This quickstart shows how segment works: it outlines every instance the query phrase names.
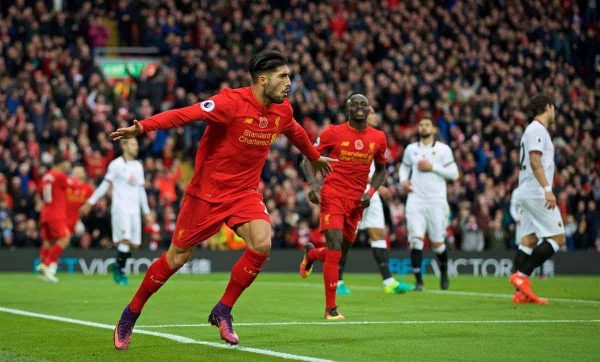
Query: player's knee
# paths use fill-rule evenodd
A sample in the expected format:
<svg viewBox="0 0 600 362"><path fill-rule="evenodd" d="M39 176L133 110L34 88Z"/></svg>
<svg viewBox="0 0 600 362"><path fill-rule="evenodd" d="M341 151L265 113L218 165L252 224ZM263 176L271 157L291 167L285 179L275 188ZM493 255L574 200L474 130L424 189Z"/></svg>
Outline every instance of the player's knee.
<svg viewBox="0 0 600 362"><path fill-rule="evenodd" d="M432 247L433 251L437 254L441 254L446 250L446 246L444 242L432 242Z"/></svg>
<svg viewBox="0 0 600 362"><path fill-rule="evenodd" d="M330 250L341 250L342 248L343 236L341 230L337 229L328 229L330 230L325 230L325 234L327 247Z"/></svg>
<svg viewBox="0 0 600 362"><path fill-rule="evenodd" d="M178 249L170 248L167 252L167 261L170 267L174 270L178 270L190 260L192 256L194 249Z"/></svg>
<svg viewBox="0 0 600 362"><path fill-rule="evenodd" d="M413 249L419 250L423 250L424 246L424 243L422 238L416 237L411 237L410 240L410 248Z"/></svg>
<svg viewBox="0 0 600 362"><path fill-rule="evenodd" d="M529 248L535 248L538 242L538 238L534 234L530 235L527 235L523 236L519 244Z"/></svg>
<svg viewBox="0 0 600 362"><path fill-rule="evenodd" d="M560 247L564 246L564 245L566 241L565 234L560 234L558 235L552 236L550 239L554 240Z"/></svg>

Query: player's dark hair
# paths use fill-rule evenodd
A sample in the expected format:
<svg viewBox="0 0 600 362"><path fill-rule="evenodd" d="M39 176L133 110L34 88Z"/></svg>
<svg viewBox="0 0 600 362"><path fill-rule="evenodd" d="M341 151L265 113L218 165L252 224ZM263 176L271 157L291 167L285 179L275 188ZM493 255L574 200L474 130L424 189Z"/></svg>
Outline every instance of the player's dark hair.
<svg viewBox="0 0 600 362"><path fill-rule="evenodd" d="M287 57L280 52L276 50L263 50L257 54L252 57L249 62L249 71L252 78L253 82L257 81L258 77L265 72L269 72L277 68L282 66L287 65Z"/></svg>
<svg viewBox="0 0 600 362"><path fill-rule="evenodd" d="M534 117L541 114L545 112L547 106L553 104L553 98L547 94L544 93L533 96L531 99L528 106L528 112L530 117Z"/></svg>
<svg viewBox="0 0 600 362"><path fill-rule="evenodd" d="M57 152L54 154L52 162L52 166L56 166L59 165L64 162L68 160L67 159L58 149Z"/></svg>

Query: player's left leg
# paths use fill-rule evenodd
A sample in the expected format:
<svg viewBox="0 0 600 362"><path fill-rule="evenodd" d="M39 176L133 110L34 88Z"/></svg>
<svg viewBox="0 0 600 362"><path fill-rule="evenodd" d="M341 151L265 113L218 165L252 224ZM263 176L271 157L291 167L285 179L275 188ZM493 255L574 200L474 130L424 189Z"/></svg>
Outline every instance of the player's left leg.
<svg viewBox="0 0 600 362"><path fill-rule="evenodd" d="M235 332L232 325L233 319L231 312L233 307L241 295L253 282L256 279L268 257L271 246L271 225L267 220L261 219L257 219L242 224L234 228L236 233L246 242L247 247L232 269L229 282L223 295L218 302L213 308L208 319L211 324L218 327L220 331L221 338L231 344L235 344L239 343L239 338Z"/></svg>
<svg viewBox="0 0 600 362"><path fill-rule="evenodd" d="M351 291L346 285L343 280L343 274L345 267L348 253L352 247L353 242L344 239L342 243L342 253L341 258L339 264L338 278L338 282L336 292L337 295L350 295Z"/></svg>
<svg viewBox="0 0 600 362"><path fill-rule="evenodd" d="M117 248L117 254L115 266L113 272L113 276L117 284L125 286L129 285L129 281L126 274L126 268L127 260L132 256L132 252L138 249L141 244L141 219L139 213L136 215L134 214L127 216L131 219L128 225L129 231L123 235L126 239L118 241Z"/></svg>
<svg viewBox="0 0 600 362"><path fill-rule="evenodd" d="M432 242L432 248L437 257L440 271L440 287L443 291L449 289L448 264L448 255L445 243L446 229L449 216L449 207L446 201L438 203L434 203L430 206L426 217L427 219L427 232Z"/></svg>
<svg viewBox="0 0 600 362"><path fill-rule="evenodd" d="M408 284L395 279L392 274L389 268L389 259L390 255L386 240L386 231L382 228L369 228L368 231L369 237L371 241L371 248L376 262L383 280L384 290L385 294L402 293L414 290L414 285Z"/></svg>
<svg viewBox="0 0 600 362"><path fill-rule="evenodd" d="M44 272L44 277L48 280L54 282L58 282L58 278L56 276L59 258L70 243L70 232L65 223L59 222L52 226L51 237L56 240L47 253L43 264L47 266Z"/></svg>

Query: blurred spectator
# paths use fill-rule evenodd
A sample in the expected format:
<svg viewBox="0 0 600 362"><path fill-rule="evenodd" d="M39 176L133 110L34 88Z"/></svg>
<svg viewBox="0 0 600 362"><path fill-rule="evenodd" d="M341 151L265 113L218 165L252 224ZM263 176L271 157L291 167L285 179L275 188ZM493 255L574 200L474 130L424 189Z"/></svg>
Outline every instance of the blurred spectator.
<svg viewBox="0 0 600 362"><path fill-rule="evenodd" d="M134 118L141 119L168 108L194 104L222 88L249 85L245 62L257 49L278 48L287 53L293 76L290 97L296 116L313 137L326 125L344 120L344 102L353 91L367 94L381 121L380 128L388 135L391 232L393 245L406 245L403 198L397 187L397 167L405 146L416 139L415 126L422 115L431 114L439 128L439 139L451 145L462 177L448 186L453 246L480 250L479 233L484 234L487 248L508 247L503 231L515 228L508 214L510 191L517 185L520 137L531 116L524 113L529 96L542 91L553 94L557 111L556 124L549 129L556 147L555 193L566 224L578 223L572 237L575 248L593 249L599 236L600 168L600 25L596 2L547 1L423 2L315 2L299 0L274 10L268 0L225 2L193 1L116 1L108 2L62 2L64 6L47 7L48 2L0 2L0 197L9 216L3 223L3 244L30 245L37 242L33 232L23 239L24 231L37 220L39 211L38 181L57 152L83 164L91 180L98 181L105 173L107 164L119 153L106 134ZM152 133L140 139L140 155L146 168L148 194L160 228L160 245L168 244L183 189L182 184L205 126L200 121L178 130ZM261 190L273 222L274 247L295 247L306 239L306 224L314 233L319 209L308 203L306 186L297 170L301 154L282 136L275 141L261 176ZM157 47L160 58L124 83L131 84L131 92L116 93L94 59L94 47L120 45ZM104 202L86 222L92 238L80 241L82 246L103 247L111 246L107 210Z"/></svg>
<svg viewBox="0 0 600 362"><path fill-rule="evenodd" d="M475 216L471 215L468 218L467 222L461 225L462 233L461 251L482 251L484 248L484 238L483 233L477 223Z"/></svg>

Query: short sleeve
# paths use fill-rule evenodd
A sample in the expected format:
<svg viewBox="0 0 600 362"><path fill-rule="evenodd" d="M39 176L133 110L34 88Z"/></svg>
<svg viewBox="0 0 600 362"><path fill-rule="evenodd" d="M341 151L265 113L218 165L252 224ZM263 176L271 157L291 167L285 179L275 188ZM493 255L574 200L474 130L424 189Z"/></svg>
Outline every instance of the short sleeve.
<svg viewBox="0 0 600 362"><path fill-rule="evenodd" d="M334 142L333 133L331 126L329 126L323 130L320 135L316 140L314 144L315 147L320 154L324 154L330 152L334 146Z"/></svg>
<svg viewBox="0 0 600 362"><path fill-rule="evenodd" d="M404 149L402 161L403 164L409 167L412 167L412 158L411 160L409 149L410 151L410 145Z"/></svg>
<svg viewBox="0 0 600 362"><path fill-rule="evenodd" d="M116 166L115 161L112 161L109 165L106 173L104 179L112 183L114 183L116 176Z"/></svg>
<svg viewBox="0 0 600 362"><path fill-rule="evenodd" d="M379 146L374 156L374 159L375 163L380 164L384 164L386 163L386 159L387 141L385 135L382 134L380 142L379 141Z"/></svg>
<svg viewBox="0 0 600 362"><path fill-rule="evenodd" d="M527 152L538 152L543 153L544 148L544 144L546 139L545 129L540 126L530 127L524 140L524 145Z"/></svg>
<svg viewBox="0 0 600 362"><path fill-rule="evenodd" d="M231 89L225 88L215 95L206 100L202 101L195 105L200 109L200 119L201 119L208 123L225 124L230 123L233 118L233 113L236 107L234 99L233 100Z"/></svg>
<svg viewBox="0 0 600 362"><path fill-rule="evenodd" d="M442 155L442 163L444 167L449 165L455 162L453 155L452 150L448 145L444 145Z"/></svg>

